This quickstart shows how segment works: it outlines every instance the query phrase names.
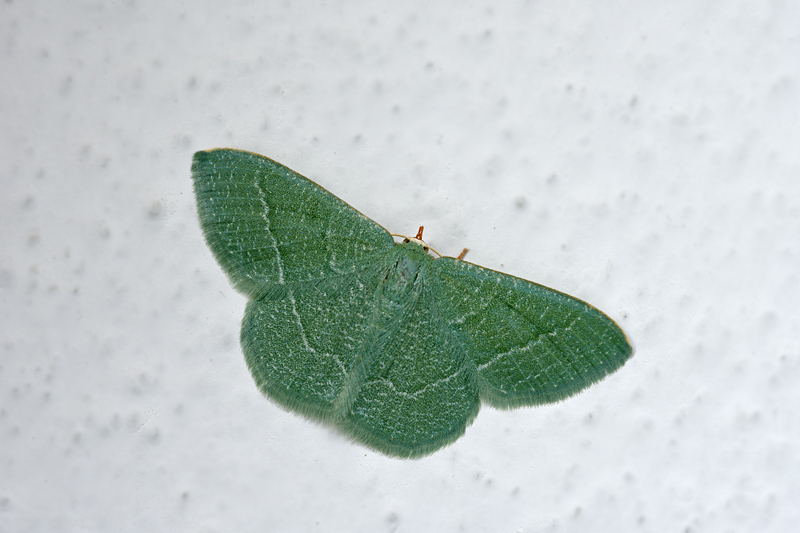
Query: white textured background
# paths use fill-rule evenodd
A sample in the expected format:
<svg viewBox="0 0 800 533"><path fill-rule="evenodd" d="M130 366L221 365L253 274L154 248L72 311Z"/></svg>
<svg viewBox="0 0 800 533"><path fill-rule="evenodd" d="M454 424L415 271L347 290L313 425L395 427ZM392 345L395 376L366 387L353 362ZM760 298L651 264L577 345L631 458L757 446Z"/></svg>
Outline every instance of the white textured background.
<svg viewBox="0 0 800 533"><path fill-rule="evenodd" d="M376 532L795 531L800 517L800 3L750 0L457 2L60 2L5 0L0 9L0 531ZM622 370L580 395L553 406L504 412L485 408L462 440L417 462L388 459L275 406L258 394L237 344L244 299L234 292L203 241L196 215L189 170L192 152L220 145L262 152L316 181L392 231L410 233L425 223L428 243L451 256L469 246L468 260L525 277L585 299L618 320L634 342L636 355Z"/></svg>

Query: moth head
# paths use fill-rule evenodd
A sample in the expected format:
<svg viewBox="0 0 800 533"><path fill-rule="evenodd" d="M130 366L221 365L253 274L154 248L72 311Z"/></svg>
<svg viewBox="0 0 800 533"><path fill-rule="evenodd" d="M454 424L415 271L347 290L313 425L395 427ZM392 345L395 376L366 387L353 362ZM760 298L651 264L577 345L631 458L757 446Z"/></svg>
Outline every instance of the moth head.
<svg viewBox="0 0 800 533"><path fill-rule="evenodd" d="M406 236L403 241L405 243L413 242L423 247L424 251L427 252L431 249L430 248L426 242L421 239L418 239L414 237L410 237Z"/></svg>
<svg viewBox="0 0 800 533"><path fill-rule="evenodd" d="M431 247L422 239L422 235L424 226L420 226L416 236L414 237L398 234L391 234L392 236L401 237L403 238L403 244L412 242L422 247L426 253L432 251L440 257L443 257L438 251Z"/></svg>

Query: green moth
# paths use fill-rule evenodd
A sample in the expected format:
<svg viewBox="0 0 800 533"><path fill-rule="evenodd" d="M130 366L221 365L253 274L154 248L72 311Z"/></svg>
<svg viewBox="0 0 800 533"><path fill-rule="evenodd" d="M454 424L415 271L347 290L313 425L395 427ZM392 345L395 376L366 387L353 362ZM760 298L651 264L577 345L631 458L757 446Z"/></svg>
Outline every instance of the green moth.
<svg viewBox="0 0 800 533"><path fill-rule="evenodd" d="M242 325L241 341L247 364L259 389L283 407L334 426L357 441L387 455L416 458L434 452L459 438L477 415L481 402L504 409L555 402L574 394L619 368L633 353L625 333L606 315L584 302L537 284L450 257L432 257L420 234L397 243L388 231L310 180L265 157L241 150L215 149L194 154L192 173L200 221L210 248L235 287L249 298Z"/></svg>

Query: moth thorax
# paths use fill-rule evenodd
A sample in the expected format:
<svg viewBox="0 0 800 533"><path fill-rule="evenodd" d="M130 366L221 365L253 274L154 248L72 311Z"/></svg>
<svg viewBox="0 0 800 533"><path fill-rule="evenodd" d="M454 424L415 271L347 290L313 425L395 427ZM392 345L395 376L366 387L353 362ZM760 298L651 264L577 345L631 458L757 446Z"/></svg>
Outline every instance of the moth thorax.
<svg viewBox="0 0 800 533"><path fill-rule="evenodd" d="M416 281L420 268L420 263L412 258L401 256L398 260L394 267L390 272L387 280L402 285L412 284Z"/></svg>

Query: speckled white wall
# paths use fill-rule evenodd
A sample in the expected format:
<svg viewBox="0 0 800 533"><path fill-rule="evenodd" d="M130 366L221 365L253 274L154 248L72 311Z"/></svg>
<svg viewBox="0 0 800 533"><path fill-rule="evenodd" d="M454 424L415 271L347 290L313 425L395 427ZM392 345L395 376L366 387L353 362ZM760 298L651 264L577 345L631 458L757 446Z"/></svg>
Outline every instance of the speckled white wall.
<svg viewBox="0 0 800 533"><path fill-rule="evenodd" d="M367 531L792 531L800 521L800 310L800 149L800 4L776 1L579 2L574 0L517 2L7 2L0 4L0 396L0 531ZM637 354L622 370L580 395L553 406L504 412L485 407L462 440L417 462L388 459L269 403L254 387L237 344L244 299L233 291L202 239L188 173L193 151L227 145L263 153L315 180L394 232L410 232L425 223L427 241L449 255L469 246L471 261L537 281L592 302L621 323L635 344Z"/></svg>

